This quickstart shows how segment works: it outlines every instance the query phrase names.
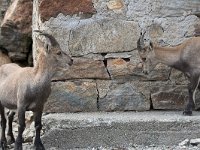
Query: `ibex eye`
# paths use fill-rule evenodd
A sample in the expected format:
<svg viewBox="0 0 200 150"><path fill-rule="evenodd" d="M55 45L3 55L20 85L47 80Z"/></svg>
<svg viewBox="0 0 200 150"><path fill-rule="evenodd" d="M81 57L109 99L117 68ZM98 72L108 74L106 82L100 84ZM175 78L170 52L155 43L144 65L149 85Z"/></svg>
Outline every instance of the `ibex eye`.
<svg viewBox="0 0 200 150"><path fill-rule="evenodd" d="M61 55L62 53L61 52L57 52L57 55Z"/></svg>

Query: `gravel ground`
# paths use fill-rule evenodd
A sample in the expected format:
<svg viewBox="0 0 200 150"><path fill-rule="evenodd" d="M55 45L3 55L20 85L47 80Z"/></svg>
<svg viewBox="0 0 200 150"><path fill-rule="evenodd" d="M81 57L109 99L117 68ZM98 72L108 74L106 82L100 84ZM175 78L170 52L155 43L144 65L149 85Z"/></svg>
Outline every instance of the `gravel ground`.
<svg viewBox="0 0 200 150"><path fill-rule="evenodd" d="M175 145L173 146L161 146L155 145L147 146L135 145L131 145L128 147L108 147L88 148L84 148L86 149L81 148L71 149L72 150L200 150L200 138L196 138L198 139L193 139L193 143L191 139L186 139L183 141L179 143L175 143ZM105 120L114 120L127 122L131 120L137 120L137 117L141 118L144 120L149 120L149 118L144 118L144 115L146 112L142 113L137 113L134 115L131 113L108 113L110 114L102 113L93 113L92 117L90 115L86 113L74 114L67 114L67 116L63 114L53 114L51 115L55 117L53 118L58 118L62 120L67 117L70 120L73 120L74 115L76 115L76 120L88 120L95 121L95 119L102 118L102 115ZM163 113L162 117L158 116L159 112L154 112L154 116L153 120L155 118L158 120L163 121L163 114L165 119L167 119L171 121L178 120L184 120L189 121L193 119L194 120L199 120L199 116L200 114L195 112L193 116L189 117L179 115L179 112L163 112ZM28 130L25 133L27 139L32 139L30 140L26 140L30 142L29 143L23 143L23 150L33 150L33 145L31 141L34 136L33 134L34 132L34 124L32 124L32 121L30 121ZM52 147L47 149L48 150L69 150L67 149L60 149ZM9 150L14 150L14 144L12 144L9 148ZM17 135L17 130L18 129L14 130L15 135ZM14 124L14 129L18 127L17 126L17 124ZM43 118L47 117L47 121L48 120L47 116L43 116ZM56 116L58 115L59 117ZM87 116L89 115L90 117ZM97 117L94 116L96 115ZM30 120L32 119L27 119Z"/></svg>
<svg viewBox="0 0 200 150"><path fill-rule="evenodd" d="M73 149L69 149L72 150L200 150L200 146L134 146L132 147L105 147L91 148L87 148L83 149L81 148ZM34 150L32 144L28 143L24 143L23 145L23 149L26 150ZM53 148L53 147L47 150L63 150L65 149L61 149ZM12 148L8 148L11 150L14 150L13 145Z"/></svg>

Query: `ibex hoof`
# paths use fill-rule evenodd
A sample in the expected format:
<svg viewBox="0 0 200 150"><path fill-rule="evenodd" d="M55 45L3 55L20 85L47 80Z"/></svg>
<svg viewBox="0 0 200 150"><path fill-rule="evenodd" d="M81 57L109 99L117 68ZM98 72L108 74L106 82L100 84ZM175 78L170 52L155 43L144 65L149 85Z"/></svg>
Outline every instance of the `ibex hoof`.
<svg viewBox="0 0 200 150"><path fill-rule="evenodd" d="M183 113L183 115L188 116L192 116L192 111L190 110L184 110Z"/></svg>
<svg viewBox="0 0 200 150"><path fill-rule="evenodd" d="M36 143L38 144L34 144L34 150L45 150L45 149L42 143L40 142Z"/></svg>

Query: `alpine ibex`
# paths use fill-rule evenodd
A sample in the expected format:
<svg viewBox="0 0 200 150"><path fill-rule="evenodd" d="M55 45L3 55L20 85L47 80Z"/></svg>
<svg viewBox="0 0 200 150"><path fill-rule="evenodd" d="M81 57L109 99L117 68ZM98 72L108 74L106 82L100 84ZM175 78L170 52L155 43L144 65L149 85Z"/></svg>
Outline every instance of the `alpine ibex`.
<svg viewBox="0 0 200 150"><path fill-rule="evenodd" d="M59 45L53 36L48 34L37 31L39 33L36 42L38 45L38 50L39 52L37 61L34 67L27 67L23 68L14 63L2 65L0 68L0 111L2 124L1 143L2 149L6 149L7 141L5 135L6 124L6 120L4 112L4 107L5 107L11 110L15 109L18 114L19 125L18 130L18 135L15 141L12 131L12 125L13 117L15 113L13 112L9 115L8 120L9 127L7 135L11 142L15 142L15 150L22 150L22 134L25 128L25 111L33 111L35 119L35 124L36 134L34 144L35 150L43 150L45 149L41 141L40 136L40 132L42 128L41 119L44 105L51 92L51 80L54 75L59 68L67 69L74 62L71 58L61 50ZM44 41L38 38L43 36Z"/></svg>
<svg viewBox="0 0 200 150"><path fill-rule="evenodd" d="M200 79L200 37L194 37L188 40L177 46L173 47L163 47L155 46L151 41L149 44L145 44L144 39L144 34L141 33L141 35L137 43L137 48L143 64L143 71L146 75L147 74L152 70L153 70L158 63L162 63L169 66L181 71L182 72L188 77L189 81L190 82L188 86L189 94L189 99L187 103L186 107L183 113L185 115L192 115L192 110L195 106L194 99L195 101L195 93L197 88L199 88L200 89L199 83Z"/></svg>

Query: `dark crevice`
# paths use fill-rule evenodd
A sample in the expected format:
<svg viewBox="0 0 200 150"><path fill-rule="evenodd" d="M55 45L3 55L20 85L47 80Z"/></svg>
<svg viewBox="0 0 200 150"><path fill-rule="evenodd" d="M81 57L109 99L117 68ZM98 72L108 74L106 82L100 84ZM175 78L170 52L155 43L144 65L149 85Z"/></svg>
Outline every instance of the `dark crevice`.
<svg viewBox="0 0 200 150"><path fill-rule="evenodd" d="M200 18L200 13L194 13L194 15Z"/></svg>
<svg viewBox="0 0 200 150"><path fill-rule="evenodd" d="M130 62L130 58L121 58L127 62Z"/></svg>
<svg viewBox="0 0 200 150"><path fill-rule="evenodd" d="M107 53L101 53L101 54L103 57L107 55Z"/></svg>
<svg viewBox="0 0 200 150"><path fill-rule="evenodd" d="M104 65L107 69L107 60L105 60L107 59L103 60Z"/></svg>
<svg viewBox="0 0 200 150"><path fill-rule="evenodd" d="M155 109L153 108L153 104L151 94L150 95L150 110L151 110Z"/></svg>
<svg viewBox="0 0 200 150"><path fill-rule="evenodd" d="M111 75L107 67L107 59L104 59L103 62L109 76L110 79L111 77Z"/></svg>
<svg viewBox="0 0 200 150"><path fill-rule="evenodd" d="M96 85L97 95L97 109L98 111L100 107L99 104L99 99L100 99L98 87L97 83L96 81Z"/></svg>

